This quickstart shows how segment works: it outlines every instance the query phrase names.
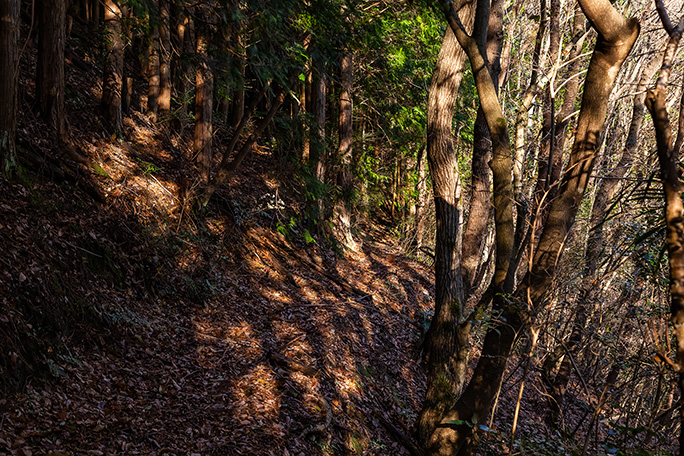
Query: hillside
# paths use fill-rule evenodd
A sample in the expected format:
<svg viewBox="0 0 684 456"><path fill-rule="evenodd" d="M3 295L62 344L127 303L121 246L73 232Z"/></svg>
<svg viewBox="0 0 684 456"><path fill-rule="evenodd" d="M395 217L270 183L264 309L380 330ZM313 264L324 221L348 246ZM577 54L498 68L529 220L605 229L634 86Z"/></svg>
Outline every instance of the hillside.
<svg viewBox="0 0 684 456"><path fill-rule="evenodd" d="M128 119L122 140L112 140L91 116L71 120L75 142L91 164L90 169L65 157L53 148L42 124L28 115L20 122L20 146L38 156L16 182L0 181L2 275L0 328L3 388L11 392L0 401L0 451L12 454L329 454L342 445L374 454L401 453L387 425L408 431L420 406L423 375L418 364L417 342L430 309L433 286L429 266L406 256L388 234L370 224L360 236L359 250L338 255L314 242L308 243L289 220L298 215L298 185L267 150L257 151L205 215L197 216L185 202L182 169L188 169L186 140L136 113ZM70 85L85 95L71 102L74 113L95 109L98 100L79 85L91 74L70 68Z"/></svg>
<svg viewBox="0 0 684 456"><path fill-rule="evenodd" d="M474 33L502 54L491 60L491 72L472 72L479 56L463 54L441 11L423 2L269 1L102 0L35 2L9 0L1 4L0 53L0 107L18 102L0 114L0 305L0 456L155 455L201 456L480 455L673 455L681 429L678 342L671 321L672 252L667 253L656 149L665 143L644 115L646 91L659 71L660 13L642 14L641 36L632 13L647 4L598 1L623 23L631 38L614 42L624 59L591 67L606 44L591 28L600 18L569 2L492 1L487 13L495 33ZM684 98L678 85L657 101L684 114ZM481 91L489 92L489 112L479 111ZM600 110L581 107L586 92ZM684 185L670 172L671 188Z"/></svg>

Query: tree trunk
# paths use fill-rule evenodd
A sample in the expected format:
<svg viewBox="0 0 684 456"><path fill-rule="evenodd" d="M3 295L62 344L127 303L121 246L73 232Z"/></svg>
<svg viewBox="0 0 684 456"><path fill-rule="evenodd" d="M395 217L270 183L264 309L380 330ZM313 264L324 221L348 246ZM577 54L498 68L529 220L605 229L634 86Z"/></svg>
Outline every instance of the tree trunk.
<svg viewBox="0 0 684 456"><path fill-rule="evenodd" d="M158 6L160 15L159 33L160 43L160 67L159 72L160 76L159 113L164 114L168 114L170 110L171 102L172 81L171 74L171 34L170 9L169 0L159 0Z"/></svg>
<svg viewBox="0 0 684 456"><path fill-rule="evenodd" d="M459 324L463 309L464 299L461 269L461 184L458 172L458 157L454 148L452 125L458 91L462 79L465 62L465 54L459 45L452 30L447 27L430 85L428 104L427 151L429 169L432 180L436 217L435 276L435 312L425 339L424 351L427 355L427 389L422 410L418 419L418 429L419 439L423 444L427 443L442 415L461 392L465 377L467 347L460 342L467 341L467 336L459 338ZM461 13L463 22L471 24L474 17L474 7L466 7Z"/></svg>
<svg viewBox="0 0 684 456"><path fill-rule="evenodd" d="M684 394L684 206L681 196L679 161L672 143L673 137L666 104L667 88L673 60L684 29L684 16L675 29L668 30L669 18L665 20L661 14L664 25L670 36L659 77L654 90L649 90L646 100L646 105L650 112L655 126L657 147L661 178L663 185L665 204L666 240L670 272L670 299L671 318L676 339L675 364L678 376L679 395ZM680 455L684 455L684 431L681 426L684 425L684 407L680 406L680 433L679 437ZM680 110L680 118L684 115L684 111ZM684 134L680 131L677 136Z"/></svg>
<svg viewBox="0 0 684 456"><path fill-rule="evenodd" d="M0 4L0 51L0 106L3 106L0 110L0 174L11 175L16 167L16 156L15 141L17 121L18 58L18 42L20 27L19 17L20 13L20 0L3 0Z"/></svg>
<svg viewBox="0 0 684 456"><path fill-rule="evenodd" d="M199 24L197 31L197 53L199 60L196 76L196 96L195 119L196 119L193 145L199 167L201 179L205 182L209 182L212 157L212 134L213 92L213 74L209 64L208 46L209 32L209 24Z"/></svg>
<svg viewBox="0 0 684 456"><path fill-rule="evenodd" d="M425 150L426 145L421 147L418 153L416 166L417 170L416 198L415 209L415 246L417 251L420 252L420 250L423 245L423 241L425 226L424 218L427 187L426 182Z"/></svg>
<svg viewBox="0 0 684 456"><path fill-rule="evenodd" d="M344 51L340 58L340 84L341 88L339 96L339 146L337 151L339 167L337 175L337 185L340 191L334 209L334 216L338 237L346 248L355 248L355 243L351 233L351 209L350 204L353 188L351 167L352 163L353 129L353 101L352 96L353 74L353 62L351 52Z"/></svg>
<svg viewBox="0 0 684 456"><path fill-rule="evenodd" d="M466 454L471 452L476 424L488 414L503 377L516 336L525 324L531 323L533 316L526 309L538 310L542 305L544 296L550 287L559 255L573 222L591 172L598 147L598 141L605 122L606 106L617 74L639 33L638 21L626 19L615 10L608 0L579 0L583 10L599 33L596 46L589 66L577 131L569 166L561 185L559 195L552 204L547 222L534 257L533 265L512 300L504 293L495 293L494 308L501 315L499 324L493 325L487 332L480 357L471 380L456 404L441 420L428 445L428 453L436 455ZM451 5L446 3L449 24L466 48L475 74L481 77L482 62L473 60L479 54L476 43L466 35L458 22ZM478 90L494 142L494 157L498 156L495 131L505 126L505 122L500 123L496 115L490 116L490 110L500 110L494 96L481 91L486 85L476 77ZM500 281L502 254L506 254L506 240L510 237L507 232L513 221L506 221L507 211L502 211L495 221L497 229L497 269L494 280L495 285ZM493 166L494 173L495 207L497 211L497 169ZM489 1L478 0L478 14L488 7ZM501 179L499 196L507 194L505 179ZM507 233L498 234L504 227Z"/></svg>
<svg viewBox="0 0 684 456"><path fill-rule="evenodd" d="M54 128L60 141L64 142L67 138L67 127L65 109L65 85L64 56L66 37L66 0L42 0L39 10L39 33L36 89L41 115L46 122Z"/></svg>
<svg viewBox="0 0 684 456"><path fill-rule="evenodd" d="M559 414L562 408L567 387L572 369L570 357L577 357L578 349L581 347L589 311L593 306L597 287L596 276L596 270L603 243L603 223L608 205L622 182L621 178L625 176L631 168L638 143L638 139L645 112L644 102L646 97L646 88L659 66L659 59L655 58L643 71L636 90L633 105L632 117L628 134L619 162L601 182L595 198L590 219L591 230L588 237L585 258L585 270L581 290L578 298L576 314L569 340L566 346L570 356L564 356L553 382L547 375L546 380L550 387L550 393L551 397L549 401L551 422L557 425Z"/></svg>
<svg viewBox="0 0 684 456"><path fill-rule="evenodd" d="M491 209L490 194L491 180L488 165L491 153L492 141L484 114L480 106L477 115L474 130L474 137L472 161L472 191L470 199L470 210L463 237L463 277L465 296L470 296L480 287L478 281L482 276L479 272L487 266L482 261L483 243L489 238L486 234ZM491 11L487 31L487 58L490 63L490 73L495 89L498 93L499 76L501 72L501 53L503 45L503 4L501 0L494 0L491 5Z"/></svg>
<svg viewBox="0 0 684 456"><path fill-rule="evenodd" d="M191 95L193 75L192 65L190 63L195 53L194 38L194 23L190 15L183 9L179 13L180 16L176 30L177 44L182 50L180 58L177 61L177 65L175 69L175 86L176 97L178 101L178 116L177 129L181 134L183 129L187 126L188 117L188 106L191 100Z"/></svg>
<svg viewBox="0 0 684 456"><path fill-rule="evenodd" d="M238 30L237 35L237 55L233 60L237 70L238 76L236 87L233 93L233 97L231 115L232 119L231 124L235 130L244 116L245 110L245 85L246 57L246 52L243 45L242 46L241 30Z"/></svg>
<svg viewBox="0 0 684 456"><path fill-rule="evenodd" d="M105 0L104 6L105 12L105 32L107 37L105 47L105 61L103 75L103 89L101 107L105 121L109 123L111 130L118 134L122 131L122 100L123 78L123 58L124 52L122 34L122 12L116 0Z"/></svg>
<svg viewBox="0 0 684 456"><path fill-rule="evenodd" d="M152 26L151 36L149 38L148 49L149 57L147 69L148 87L147 112L151 117L156 118L159 107L160 81L160 64L159 25Z"/></svg>
<svg viewBox="0 0 684 456"><path fill-rule="evenodd" d="M313 77L312 89L314 125L311 131L311 145L310 166L314 176L320 183L325 183L326 163L326 140L325 131L326 109L326 94L327 82L325 72L325 63L319 60L315 65L315 69ZM317 219L320 223L324 217L324 206L323 195L316 195Z"/></svg>

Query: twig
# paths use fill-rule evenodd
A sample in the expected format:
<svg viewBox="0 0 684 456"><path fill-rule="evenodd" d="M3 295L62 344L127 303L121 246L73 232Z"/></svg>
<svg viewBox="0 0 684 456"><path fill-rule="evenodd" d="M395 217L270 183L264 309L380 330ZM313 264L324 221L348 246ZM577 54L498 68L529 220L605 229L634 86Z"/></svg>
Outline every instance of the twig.
<svg viewBox="0 0 684 456"><path fill-rule="evenodd" d="M80 250L99 258L104 258L104 257L100 255L88 250L73 244L71 242L64 240L64 242L72 247Z"/></svg>
<svg viewBox="0 0 684 456"><path fill-rule="evenodd" d="M380 421L383 425L399 442L403 446L408 450L415 456L424 456L425 454L407 435L395 426L379 413L373 413Z"/></svg>

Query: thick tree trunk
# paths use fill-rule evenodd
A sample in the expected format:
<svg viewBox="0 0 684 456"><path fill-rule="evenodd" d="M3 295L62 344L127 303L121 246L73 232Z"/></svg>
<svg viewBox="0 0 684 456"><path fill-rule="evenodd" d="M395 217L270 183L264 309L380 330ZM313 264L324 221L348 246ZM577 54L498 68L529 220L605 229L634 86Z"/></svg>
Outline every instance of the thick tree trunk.
<svg viewBox="0 0 684 456"><path fill-rule="evenodd" d="M18 58L18 42L20 27L19 17L20 13L20 0L3 0L0 4L0 49L0 105L3 109L0 109L0 173L7 175L12 174L16 166L16 156L15 141L17 121Z"/></svg>
<svg viewBox="0 0 684 456"><path fill-rule="evenodd" d="M37 97L40 109L41 115L46 122L54 128L60 141L67 141L67 126L65 110L65 81L64 56L66 37L66 0L42 0L39 10L39 32L38 55L36 84L37 88Z"/></svg>
<svg viewBox="0 0 684 456"><path fill-rule="evenodd" d="M123 78L123 60L124 52L122 34L123 30L122 17L122 12L116 0L105 0L104 6L105 14L105 32L107 37L105 47L105 61L103 75L103 89L101 107L105 121L109 123L110 128L116 133L120 133L122 129L122 100Z"/></svg>
<svg viewBox="0 0 684 456"><path fill-rule="evenodd" d="M547 376L546 380L549 385L551 397L549 401L552 423L557 424L572 369L571 362L571 357L576 357L582 343L589 311L593 307L597 285L596 278L596 269L603 245L603 223L608 205L618 189L623 178L631 169L638 143L638 139L644 116L645 108L646 88L660 65L659 59L655 58L643 71L634 98L631 123L622 154L618 163L601 182L595 198L590 219L590 226L594 228L589 233L585 255L585 271L581 290L578 298L576 314L571 334L566 346L570 356L565 356L553 381Z"/></svg>
<svg viewBox="0 0 684 456"><path fill-rule="evenodd" d="M213 74L209 62L208 48L209 34L208 24L200 24L197 33L197 54L199 58L199 64L196 73L195 129L193 146L199 166L200 176L204 182L209 182L212 157L212 134L213 92Z"/></svg>
<svg viewBox="0 0 684 456"><path fill-rule="evenodd" d="M491 179L488 164L490 159L492 143L484 113L480 106L477 115L474 131L474 138L472 160L472 190L470 200L470 209L463 236L463 279L466 298L471 296L479 287L478 281L482 276L481 272L486 266L482 260L484 244L489 237L486 235L491 207L490 196ZM487 33L487 58L490 64L490 72L495 88L498 94L499 76L501 72L501 53L503 45L503 0L492 1Z"/></svg>
<svg viewBox="0 0 684 456"><path fill-rule="evenodd" d="M461 184L458 172L458 157L454 148L452 125L458 91L463 75L466 57L452 30L447 27L432 78L428 101L427 151L430 174L432 179L436 216L435 273L435 313L425 340L425 351L427 355L427 391L418 423L419 440L426 445L443 414L460 394L465 378L467 359L467 337L459 337L459 326L464 304L463 285L461 271ZM463 23L471 24L474 17L474 7L467 7L461 12Z"/></svg>
<svg viewBox="0 0 684 456"><path fill-rule="evenodd" d="M340 84L341 88L339 96L339 133L338 162L337 185L340 190L334 209L335 223L338 237L347 248L355 248L355 243L351 233L351 212L350 201L353 188L351 167L352 163L353 129L353 102L352 98L353 68L352 54L345 51L340 58Z"/></svg>

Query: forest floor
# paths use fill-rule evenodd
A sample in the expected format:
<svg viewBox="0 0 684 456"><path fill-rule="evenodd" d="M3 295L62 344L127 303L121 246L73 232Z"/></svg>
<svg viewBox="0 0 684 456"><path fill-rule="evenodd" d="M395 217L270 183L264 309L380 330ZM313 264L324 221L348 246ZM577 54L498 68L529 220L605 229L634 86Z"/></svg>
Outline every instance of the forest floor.
<svg viewBox="0 0 684 456"><path fill-rule="evenodd" d="M419 364L418 341L432 307L433 286L430 265L408 257L386 229L370 224L357 233L358 249L341 253L316 242L305 229L303 189L290 164L257 147L227 188L218 192L206 214L196 215L188 199L194 177L187 135L178 134L140 113L135 105L120 137L111 136L96 115L99 94L93 80L98 74L90 56L69 55L68 80L72 147L60 147L34 111L30 68L34 67L35 52L30 45L23 60L18 145L23 168L13 183L0 178L0 430L0 454L24 455L137 454L215 455L408 454L396 435L409 434L421 401L424 376ZM214 142L219 153L226 133L218 133ZM82 155L88 165L71 159Z"/></svg>
<svg viewBox="0 0 684 456"><path fill-rule="evenodd" d="M85 186L105 195L101 203L73 185L55 183L49 177L25 173L19 183L0 182L0 259L2 263L0 329L3 376L11 393L0 400L0 454L216 454L333 454L341 444L361 453L403 454L387 427L408 430L420 405L423 380L416 344L432 304L431 267L405 255L388 234L376 228L364 235L357 250L338 255L314 242L308 244L288 220L296 215L296 203L285 205L277 189L276 165L268 154L256 151L230 189L218 196L223 207L200 218L186 213L173 167L160 162L165 156L149 143L144 158L136 155L133 143L102 140L94 157L98 170Z"/></svg>
<svg viewBox="0 0 684 456"><path fill-rule="evenodd" d="M0 379L0 454L65 456L70 455L405 455L413 452L403 437L411 438L426 382L420 359L420 339L433 312L433 271L430 263L407 255L387 226L370 222L357 226L357 249L337 252L304 233L302 187L288 166L268 151L256 149L227 188L220 191L206 214L194 215L185 200L190 162L173 145L182 138L169 136L142 115L128 123L123 141L103 136L80 144L95 165L88 170L71 163L63 179L54 170L60 159L38 127L26 133L36 137L33 148L44 147L42 167L23 172L15 183L0 180ZM519 433L531 450L523 454L571 454L544 424L545 407L536 375L525 392ZM500 454L506 448L523 363L514 356L499 403L488 446L482 454ZM476 347L483 328L475 331Z"/></svg>
<svg viewBox="0 0 684 456"><path fill-rule="evenodd" d="M195 191L189 144L190 131L178 135L144 114L134 105L121 136L113 138L97 117L99 95L94 57L71 52L68 56L68 109L74 151L61 148L34 111L31 68L35 68L35 50L29 45L22 61L18 150L24 167L15 181L0 180L0 454L29 455L394 455L411 454L409 438L421 404L426 379L420 363L420 338L433 311L434 286L431 264L406 254L388 226L368 220L356 226L357 249L341 252L306 232L304 187L287 159L257 146L225 189L219 190L205 214L194 214L188 195ZM545 404L535 379L524 392L520 435L534 443L535 454L570 454L544 423ZM501 396L488 454L500 454L508 446L498 439L497 429L509 430L523 363L515 356ZM219 129L214 142L217 154L225 143L226 129ZM71 159L83 155L88 165ZM145 93L141 83L133 93Z"/></svg>

